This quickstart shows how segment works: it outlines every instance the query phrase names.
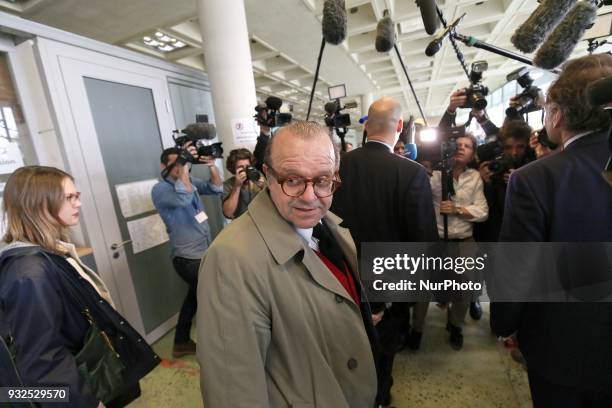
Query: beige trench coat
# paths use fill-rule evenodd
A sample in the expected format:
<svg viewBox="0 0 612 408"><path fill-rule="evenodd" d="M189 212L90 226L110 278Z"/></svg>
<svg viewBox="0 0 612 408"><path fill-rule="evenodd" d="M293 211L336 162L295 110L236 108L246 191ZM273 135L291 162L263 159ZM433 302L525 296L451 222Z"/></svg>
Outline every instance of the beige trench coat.
<svg viewBox="0 0 612 408"><path fill-rule="evenodd" d="M247 212L222 231L207 251L199 271L197 324L198 336L197 354L201 367L201 387L206 408L308 407L329 408L373 408L376 391L376 375L373 357L359 308L329 270L290 225L278 213L266 189L253 200ZM339 219L329 212L326 218L353 271L357 271L357 258L354 244L347 230L337 226Z"/></svg>

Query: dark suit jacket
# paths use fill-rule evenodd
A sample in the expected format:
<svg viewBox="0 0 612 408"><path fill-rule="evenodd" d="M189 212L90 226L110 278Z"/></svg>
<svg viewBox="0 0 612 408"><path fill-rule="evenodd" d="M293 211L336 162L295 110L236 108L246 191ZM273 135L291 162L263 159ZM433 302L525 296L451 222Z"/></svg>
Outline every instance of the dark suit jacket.
<svg viewBox="0 0 612 408"><path fill-rule="evenodd" d="M335 192L331 210L343 219L342 226L349 229L360 256L362 242L431 242L439 240L435 218L429 177L423 167L414 161L392 154L384 144L369 141L364 147L353 150L342 157L340 167L341 187ZM393 338L387 340L383 334L380 342L388 345L395 341L395 329L381 330L386 325L401 325L401 322L390 323L393 309L385 313L385 318L378 327L380 332L389 332ZM372 310L375 314L384 308L383 303L372 303ZM400 309L399 314L404 316L404 311Z"/></svg>
<svg viewBox="0 0 612 408"><path fill-rule="evenodd" d="M384 144L369 141L364 147L356 149L344 155L340 164L340 177L343 184L334 195L331 210L343 219L342 226L349 228L360 255L362 242L430 242L437 241L438 237L429 178L424 168L416 162L393 154Z"/></svg>
<svg viewBox="0 0 612 408"><path fill-rule="evenodd" d="M572 143L562 152L529 164L516 171L511 177L506 198L505 214L499 241L514 242L536 242L540 241L563 242L612 242L612 188L606 183L601 174L609 155L607 144L607 132L597 132L586 136ZM491 322L494 332L506 336L518 331L519 346L527 361L529 368L555 384L574 386L612 383L612 303L499 303L491 305Z"/></svg>

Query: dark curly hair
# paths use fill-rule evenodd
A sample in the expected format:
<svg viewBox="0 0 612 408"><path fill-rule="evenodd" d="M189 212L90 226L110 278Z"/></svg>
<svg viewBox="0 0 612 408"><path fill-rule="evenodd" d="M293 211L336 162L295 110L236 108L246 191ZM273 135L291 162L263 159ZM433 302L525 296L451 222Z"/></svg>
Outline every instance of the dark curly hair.
<svg viewBox="0 0 612 408"><path fill-rule="evenodd" d="M607 128L610 123L610 116L602 107L590 105L585 90L588 84L599 79L612 75L612 55L600 54L592 55L572 60L566 63L560 76L551 86L548 91L547 102L551 102L559 106L563 115L566 129L575 133Z"/></svg>
<svg viewBox="0 0 612 408"><path fill-rule="evenodd" d="M522 140L528 142L532 132L532 128L522 119L515 119L506 121L500 130L500 139L504 140L508 138L513 138L518 140Z"/></svg>
<svg viewBox="0 0 612 408"><path fill-rule="evenodd" d="M253 161L254 163L254 158L252 153L248 149L244 148L235 149L230 151L229 155L227 159L226 166L227 170L234 174L235 174L236 170L236 164L239 160L243 160L248 159L252 165Z"/></svg>

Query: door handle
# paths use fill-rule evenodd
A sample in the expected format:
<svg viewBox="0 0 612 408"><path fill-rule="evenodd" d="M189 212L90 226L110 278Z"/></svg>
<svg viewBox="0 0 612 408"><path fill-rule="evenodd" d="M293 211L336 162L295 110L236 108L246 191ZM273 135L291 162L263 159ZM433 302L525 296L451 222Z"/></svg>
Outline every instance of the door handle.
<svg viewBox="0 0 612 408"><path fill-rule="evenodd" d="M132 240L125 240L125 241L118 243L113 243L110 247L111 250L116 250L126 245L127 244L132 242Z"/></svg>

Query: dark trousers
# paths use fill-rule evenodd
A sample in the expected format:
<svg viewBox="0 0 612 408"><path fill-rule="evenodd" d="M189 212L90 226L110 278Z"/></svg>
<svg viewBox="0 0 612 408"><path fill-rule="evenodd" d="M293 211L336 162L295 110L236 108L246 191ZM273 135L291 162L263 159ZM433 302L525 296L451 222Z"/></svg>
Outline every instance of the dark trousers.
<svg viewBox="0 0 612 408"><path fill-rule="evenodd" d="M609 408L612 404L612 384L590 385L587 387L573 387L554 384L543 377L533 372L528 370L529 384L533 402L534 408Z"/></svg>
<svg viewBox="0 0 612 408"><path fill-rule="evenodd" d="M376 405L389 405L391 401L391 390L393 383L392 371L394 359L396 351L409 332L410 324L410 320L409 303L393 303L392 307L386 310L382 320L376 327L380 343L380 348L377 352L376 359L377 376L378 380L377 389Z"/></svg>
<svg viewBox="0 0 612 408"><path fill-rule="evenodd" d="M188 291L180 311L176 328L174 343L184 343L190 340L190 333L193 319L197 310L197 295L198 273L200 264L200 260L196 259L190 259L179 257L174 257L172 262L177 273L188 285Z"/></svg>

